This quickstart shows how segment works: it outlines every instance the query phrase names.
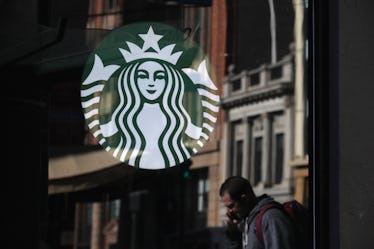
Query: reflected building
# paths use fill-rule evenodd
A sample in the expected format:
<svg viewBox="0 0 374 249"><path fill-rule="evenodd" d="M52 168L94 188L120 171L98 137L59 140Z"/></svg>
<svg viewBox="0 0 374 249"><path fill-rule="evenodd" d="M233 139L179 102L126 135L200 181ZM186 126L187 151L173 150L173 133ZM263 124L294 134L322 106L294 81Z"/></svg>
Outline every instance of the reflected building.
<svg viewBox="0 0 374 249"><path fill-rule="evenodd" d="M49 243L57 248L91 249L112 248L180 248L185 245L194 246L214 242L218 247L222 245L220 233L218 188L220 179L219 148L221 114L207 144L185 164L163 172L138 170L118 162L102 149L84 124L79 98L80 76L71 74L65 79L55 79L50 91L50 118L49 187L49 206L51 213L49 228ZM77 73L84 65L84 60L90 53L110 31L122 25L138 22L151 21L166 23L184 31L186 35L198 43L208 56L214 69L212 78L221 90L220 81L224 76L225 60L224 54L225 46L222 36L225 32L225 5L217 1L105 1L89 0L86 6L79 6L79 15L75 14L72 18L77 20L77 25L83 32L74 40L85 44L86 48L81 50L80 64L76 66ZM51 16L59 15L59 9L51 8L55 11ZM73 113L75 118L70 120L68 127L66 117L71 117ZM83 26L81 19L87 20ZM66 136L67 132L74 133Z"/></svg>
<svg viewBox="0 0 374 249"><path fill-rule="evenodd" d="M223 82L222 106L224 110L221 158L222 181L226 178L233 175L240 175L248 179L254 187L255 193L259 195L265 193L269 194L279 201L284 201L295 198L301 202L307 204L308 193L307 182L308 171L307 132L307 118L306 71L307 55L305 47L306 39L305 21L304 14L307 6L305 1L239 1L231 1L228 5L228 24L233 27L228 33L229 39L227 50L227 72ZM222 208L222 220L225 212Z"/></svg>
<svg viewBox="0 0 374 249"><path fill-rule="evenodd" d="M218 190L221 182L229 175L240 174L251 180L258 193L266 191L280 199L292 198L294 191L292 164L305 171L307 149L298 146L306 142L292 130L305 131L305 107L303 70L305 60L302 48L304 38L294 38L294 20L301 20L293 7L301 5L287 1L275 1L270 12L269 1L252 0L220 1L182 1L148 0L134 1L112 0L67 1L57 0L38 3L31 1L20 10L18 1L8 2L9 12L2 16L9 24L3 26L6 36L1 59L2 73L12 80L7 101L9 105L9 129L25 130L24 119L28 120L27 140L22 132L14 133L6 141L10 144L7 155L10 162L16 158L19 167L10 168L9 179L15 175L24 188L25 198L9 195L7 200L22 208L28 202L28 209L22 210L31 221L37 212L37 228L24 221L11 223L23 234L30 234L52 248L80 249L87 248L179 248L206 247L207 243L213 248L222 248L222 216ZM215 127L208 142L201 151L184 164L165 173L141 171L120 163L102 149L86 127L80 101L81 73L90 53L110 31L119 26L140 21L158 21L181 29L204 49L210 60L213 69L212 80L217 83L222 99L222 107ZM18 216L18 208L7 212L12 217ZM26 21L11 17L12 13Z"/></svg>
<svg viewBox="0 0 374 249"><path fill-rule="evenodd" d="M226 112L224 138L225 164L225 176L240 175L250 180L257 194L265 192L283 200L291 198L291 190L290 167L285 167L291 157L292 133L293 69L292 56L286 56L276 64L264 65L257 69L249 71L244 70L238 75L229 72L224 84L224 93L222 104Z"/></svg>

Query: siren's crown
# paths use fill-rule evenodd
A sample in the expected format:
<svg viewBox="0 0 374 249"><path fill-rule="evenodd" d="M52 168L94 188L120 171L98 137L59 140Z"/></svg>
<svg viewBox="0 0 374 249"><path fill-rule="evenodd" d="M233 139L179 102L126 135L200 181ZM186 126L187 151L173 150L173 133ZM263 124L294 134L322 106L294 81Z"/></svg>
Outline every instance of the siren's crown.
<svg viewBox="0 0 374 249"><path fill-rule="evenodd" d="M153 30L152 26L150 26L148 32L145 34L138 34L143 39L144 43L142 48L133 43L128 41L126 42L130 51L120 48L119 49L123 56L126 62L130 62L139 59L143 59L147 58L152 59L157 59L161 60L166 61L174 65L176 64L178 60L182 53L182 51L177 52L173 53L173 50L176 44L171 44L160 49L158 42L163 36L155 34Z"/></svg>

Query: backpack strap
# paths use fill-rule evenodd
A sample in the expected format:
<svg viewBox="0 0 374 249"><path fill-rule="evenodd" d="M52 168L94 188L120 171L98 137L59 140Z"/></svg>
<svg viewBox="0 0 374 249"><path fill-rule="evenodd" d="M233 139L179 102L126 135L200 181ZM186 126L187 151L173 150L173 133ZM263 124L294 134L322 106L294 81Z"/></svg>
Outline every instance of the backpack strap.
<svg viewBox="0 0 374 249"><path fill-rule="evenodd" d="M282 204L285 211L292 219L296 219L296 215L294 209L295 211L297 204L298 206L298 202L295 200L290 200L292 201L288 201Z"/></svg>
<svg viewBox="0 0 374 249"><path fill-rule="evenodd" d="M277 203L272 203L267 205L263 207L262 207L259 213L256 218L255 223L255 234L258 240L262 242L264 241L262 231L262 218L265 212L270 209L273 208L282 208L280 207L282 206Z"/></svg>

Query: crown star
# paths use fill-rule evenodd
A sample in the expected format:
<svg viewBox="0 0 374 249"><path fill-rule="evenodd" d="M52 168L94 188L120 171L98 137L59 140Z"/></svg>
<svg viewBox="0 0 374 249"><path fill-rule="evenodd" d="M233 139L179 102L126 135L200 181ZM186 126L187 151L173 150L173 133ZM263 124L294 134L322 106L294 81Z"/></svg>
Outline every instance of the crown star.
<svg viewBox="0 0 374 249"><path fill-rule="evenodd" d="M164 36L160 35L156 35L153 30L152 26L151 25L147 33L145 34L139 34L139 35L143 40L144 42L142 50L145 51L149 48L152 48L156 50L156 51L160 51L159 44L158 46L158 41Z"/></svg>
<svg viewBox="0 0 374 249"><path fill-rule="evenodd" d="M146 34L137 34L142 38L144 42L142 48L131 42L126 41L129 50L127 50L120 48L119 49L126 62L129 62L140 59L159 59L171 63L175 65L179 59L183 51L180 51L173 53L173 50L176 44L170 44L160 49L158 42L164 35L159 35L154 33L152 26L150 26ZM146 51L151 48L155 51Z"/></svg>

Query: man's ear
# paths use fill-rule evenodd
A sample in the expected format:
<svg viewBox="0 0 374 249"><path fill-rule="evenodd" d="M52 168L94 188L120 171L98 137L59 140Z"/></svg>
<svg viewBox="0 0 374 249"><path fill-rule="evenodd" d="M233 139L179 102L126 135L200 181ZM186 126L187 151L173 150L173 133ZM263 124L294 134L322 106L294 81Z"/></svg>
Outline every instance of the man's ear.
<svg viewBox="0 0 374 249"><path fill-rule="evenodd" d="M241 197L242 204L243 202L248 204L249 206L251 201L251 200L249 195L245 194L242 194Z"/></svg>

